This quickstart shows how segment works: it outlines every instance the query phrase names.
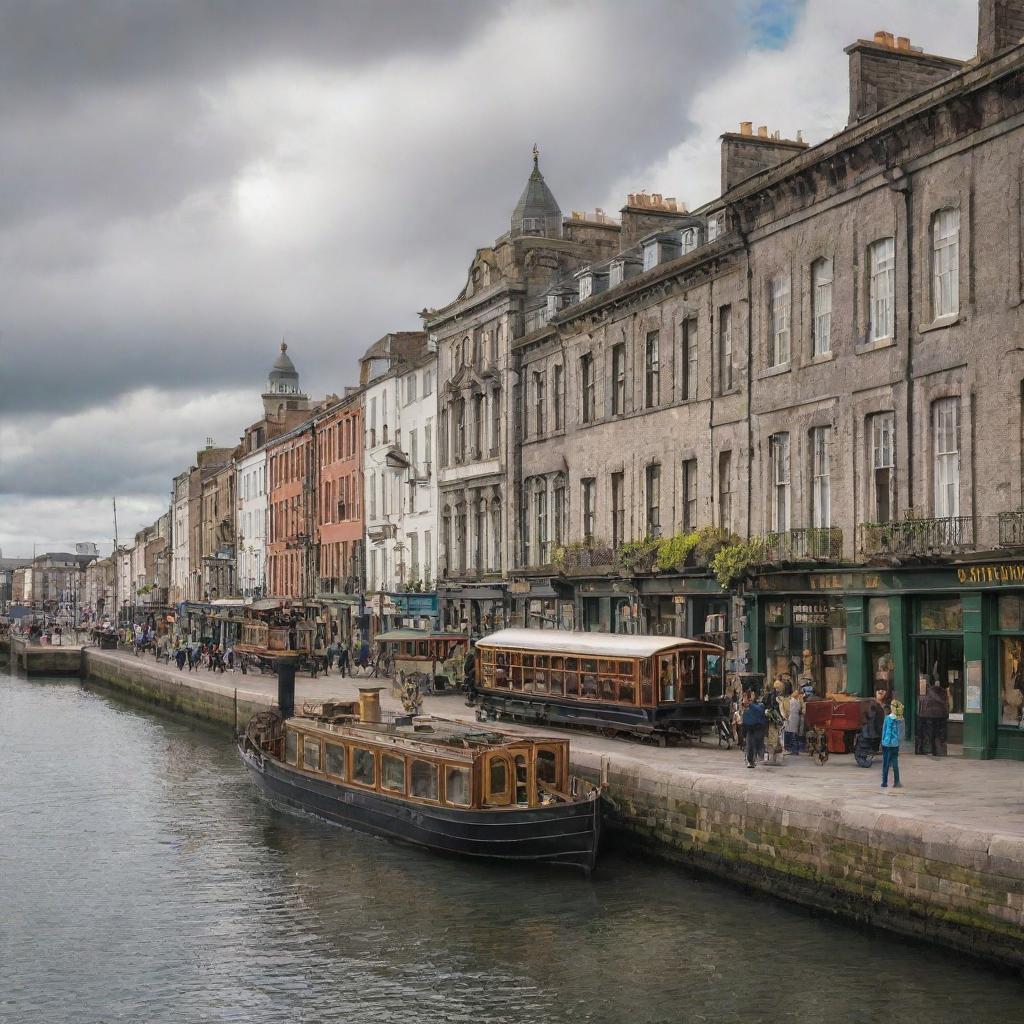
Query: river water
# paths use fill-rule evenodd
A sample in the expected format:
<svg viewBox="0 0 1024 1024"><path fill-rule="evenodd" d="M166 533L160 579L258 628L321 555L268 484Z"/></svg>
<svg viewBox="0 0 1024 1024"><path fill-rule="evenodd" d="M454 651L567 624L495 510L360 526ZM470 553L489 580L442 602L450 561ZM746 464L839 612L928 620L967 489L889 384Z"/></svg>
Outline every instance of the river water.
<svg viewBox="0 0 1024 1024"><path fill-rule="evenodd" d="M623 853L609 851L593 880L550 870L524 871L444 859L277 811L259 798L223 734L137 706L78 681L30 681L0 672L0 1021L10 1024L132 1022L279 1022L549 1024L564 1022L789 1021L1020 1022L1024 1017L1024 983L950 955L861 930Z"/></svg>

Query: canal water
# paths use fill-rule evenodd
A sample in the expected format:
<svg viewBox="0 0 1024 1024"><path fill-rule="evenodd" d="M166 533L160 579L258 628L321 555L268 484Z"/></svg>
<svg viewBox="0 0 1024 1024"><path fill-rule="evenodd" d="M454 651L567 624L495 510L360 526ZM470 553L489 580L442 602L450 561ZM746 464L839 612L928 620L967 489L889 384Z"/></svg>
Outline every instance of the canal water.
<svg viewBox="0 0 1024 1024"><path fill-rule="evenodd" d="M258 797L223 734L140 707L79 681L29 680L0 672L0 1020L11 1024L131 1022L290 1022L515 1024L793 1021L1018 1022L1024 1019L1024 984L951 955L857 929L624 853L609 852L593 880L553 871L524 871L444 859L276 811Z"/></svg>

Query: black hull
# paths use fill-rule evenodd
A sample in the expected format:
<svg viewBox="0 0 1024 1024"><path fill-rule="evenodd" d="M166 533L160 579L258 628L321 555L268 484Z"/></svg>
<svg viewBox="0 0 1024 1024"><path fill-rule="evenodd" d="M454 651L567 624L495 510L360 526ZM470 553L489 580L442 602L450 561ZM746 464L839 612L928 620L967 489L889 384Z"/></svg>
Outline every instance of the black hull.
<svg viewBox="0 0 1024 1024"><path fill-rule="evenodd" d="M599 797L570 803L504 811L459 809L427 805L313 777L239 744L238 752L263 792L274 800L341 826L449 854L534 864L556 864L579 868L588 874L595 866L601 827L601 803Z"/></svg>

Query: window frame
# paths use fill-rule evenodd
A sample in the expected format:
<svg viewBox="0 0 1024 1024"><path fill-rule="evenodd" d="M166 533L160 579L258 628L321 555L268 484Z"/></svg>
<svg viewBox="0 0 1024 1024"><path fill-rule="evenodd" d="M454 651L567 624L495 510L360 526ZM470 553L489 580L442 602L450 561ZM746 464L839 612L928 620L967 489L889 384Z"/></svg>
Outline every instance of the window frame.
<svg viewBox="0 0 1024 1024"><path fill-rule="evenodd" d="M812 357L820 357L832 354L832 338L831 333L834 278L834 259L823 255L811 263L811 297Z"/></svg>
<svg viewBox="0 0 1024 1024"><path fill-rule="evenodd" d="M959 287L960 209L956 207L943 207L933 213L930 224L932 251L931 283L932 287L932 311L933 321L958 315L960 310ZM943 226L943 220L949 222Z"/></svg>
<svg viewBox="0 0 1024 1024"><path fill-rule="evenodd" d="M895 239L893 235L874 240L868 247L868 306L869 320L868 339L869 343L881 342L895 337ZM883 316L878 314L883 309Z"/></svg>
<svg viewBox="0 0 1024 1024"><path fill-rule="evenodd" d="M768 366L772 368L788 366L791 360L791 283L788 271L784 271L772 277L769 283L769 339Z"/></svg>

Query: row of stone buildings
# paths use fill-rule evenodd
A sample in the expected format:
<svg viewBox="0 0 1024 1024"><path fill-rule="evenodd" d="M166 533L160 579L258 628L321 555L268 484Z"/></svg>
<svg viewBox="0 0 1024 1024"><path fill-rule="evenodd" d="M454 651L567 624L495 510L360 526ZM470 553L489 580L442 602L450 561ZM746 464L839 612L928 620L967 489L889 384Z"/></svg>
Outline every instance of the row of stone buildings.
<svg viewBox="0 0 1024 1024"><path fill-rule="evenodd" d="M731 668L774 676L811 674L819 690L894 688L911 708L928 679L941 681L953 696L952 738L971 756L1024 756L1024 348L1018 339L1024 290L1024 3L980 0L978 55L966 62L927 53L883 31L847 46L850 110L846 127L815 146L744 122L721 138L721 194L696 210L660 195L632 194L616 219L601 213L564 215L540 171L538 156L505 234L473 253L464 287L453 300L422 312L423 331L389 334L366 350L357 385L314 404L304 395L284 348L268 380L263 416L232 450L209 446L174 483L167 603L201 605L267 594L315 604L342 634L428 618L479 633L505 625L717 636L731 648Z"/></svg>

